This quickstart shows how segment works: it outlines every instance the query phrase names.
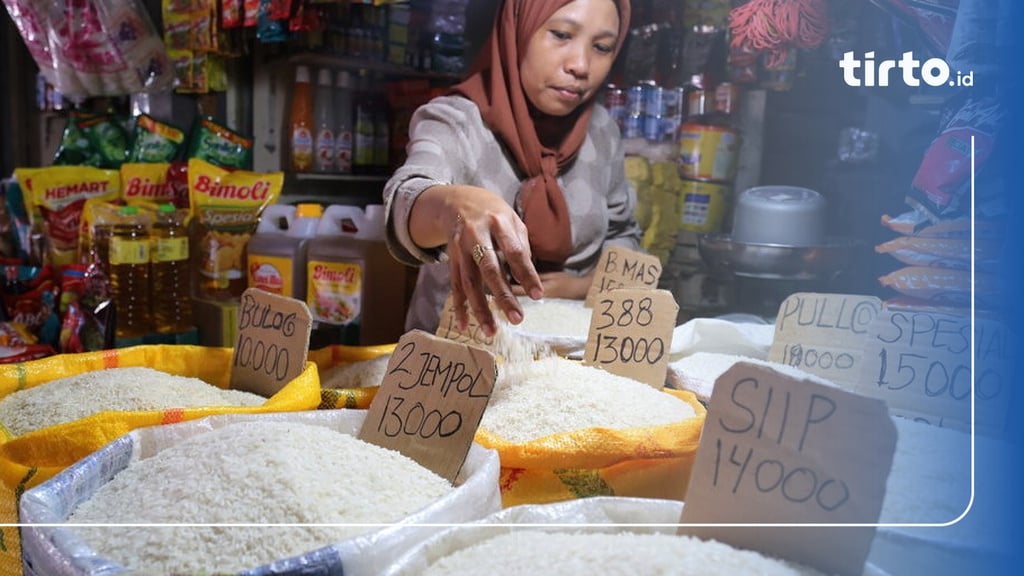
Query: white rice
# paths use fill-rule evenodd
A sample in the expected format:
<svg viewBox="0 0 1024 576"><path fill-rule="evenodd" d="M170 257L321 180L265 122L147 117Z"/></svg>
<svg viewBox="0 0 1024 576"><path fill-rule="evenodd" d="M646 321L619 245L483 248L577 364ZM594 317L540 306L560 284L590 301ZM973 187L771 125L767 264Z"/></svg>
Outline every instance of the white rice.
<svg viewBox="0 0 1024 576"><path fill-rule="evenodd" d="M574 300L550 298L537 301L526 298L520 298L520 303L525 311L523 321L516 327L525 332L547 335L574 336L585 340L589 333L592 314L592 309L585 307L583 300Z"/></svg>
<svg viewBox="0 0 1024 576"><path fill-rule="evenodd" d="M705 541L692 537L661 534L638 534L625 532L616 534L592 533L555 533L525 530L494 537L461 549L441 558L422 572L422 576L465 576L481 574L484 565L489 576L541 574L558 574L562 576L619 576L625 574L699 574L703 576L729 576L742 575L783 576L814 575L821 574L812 569L769 557L753 551L741 550L713 540Z"/></svg>
<svg viewBox="0 0 1024 576"><path fill-rule="evenodd" d="M898 437L880 518L881 523L945 523L957 518L966 508L970 498L970 436L959 431L942 428L894 416ZM957 530L956 525L944 530Z"/></svg>
<svg viewBox="0 0 1024 576"><path fill-rule="evenodd" d="M385 354L371 359L345 363L339 365L326 370L321 373L321 388L328 389L338 389L361 388L379 386L382 382L386 373L387 365L390 359L390 354Z"/></svg>
<svg viewBox="0 0 1024 576"><path fill-rule="evenodd" d="M662 425L681 421L694 417L694 409L684 401L643 383L569 360L556 357L530 362L500 365L498 378L479 426L511 442L525 442L553 434L597 427L619 429Z"/></svg>
<svg viewBox="0 0 1024 576"><path fill-rule="evenodd" d="M30 388L14 392L0 400L0 421L15 437L36 430L81 419L103 411L139 411L208 406L259 406L266 402L266 398L252 393L235 390L222 390L198 378L177 376L145 367L126 367L93 371L55 380Z"/></svg>
<svg viewBox="0 0 1024 576"><path fill-rule="evenodd" d="M833 382L788 365L732 354L708 352L697 352L668 364L667 383L674 388L691 391L699 398L706 401L710 400L716 380L738 362L744 362L768 367L793 378L809 380L832 387L836 386Z"/></svg>
<svg viewBox="0 0 1024 576"><path fill-rule="evenodd" d="M70 523L386 523L398 521L454 490L448 482L400 453L369 444L326 427L288 422L250 422L231 425L189 438L146 459L134 461L73 512ZM146 574L234 573L279 559L298 555L370 530L359 526L317 527L216 527L79 528L75 530L100 554Z"/></svg>

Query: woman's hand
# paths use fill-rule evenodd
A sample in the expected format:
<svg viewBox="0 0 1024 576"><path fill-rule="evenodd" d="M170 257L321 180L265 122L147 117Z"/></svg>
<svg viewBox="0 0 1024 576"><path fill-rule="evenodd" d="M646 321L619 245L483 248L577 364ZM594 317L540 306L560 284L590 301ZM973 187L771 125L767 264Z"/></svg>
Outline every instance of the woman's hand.
<svg viewBox="0 0 1024 576"><path fill-rule="evenodd" d="M488 337L496 334L496 324L486 295L489 290L497 307L513 325L522 322L523 313L506 274L506 265L513 278L521 285L522 292L537 300L544 296L544 288L532 261L526 226L505 200L485 189L468 186L435 186L424 191L415 202L409 221L410 235L418 246L429 248L447 244L453 301L458 327L464 331L468 325L466 303Z"/></svg>
<svg viewBox="0 0 1024 576"><path fill-rule="evenodd" d="M594 277L593 273L583 276L579 276L564 272L551 272L539 274L545 297L580 300L584 299L589 290ZM519 285L515 285L511 287L516 296L526 295L525 289Z"/></svg>

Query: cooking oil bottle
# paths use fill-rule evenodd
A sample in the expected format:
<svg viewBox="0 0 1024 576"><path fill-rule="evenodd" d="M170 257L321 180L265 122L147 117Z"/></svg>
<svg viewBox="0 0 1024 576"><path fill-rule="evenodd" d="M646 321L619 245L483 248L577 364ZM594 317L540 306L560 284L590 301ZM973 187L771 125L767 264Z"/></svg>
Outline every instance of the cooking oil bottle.
<svg viewBox="0 0 1024 576"><path fill-rule="evenodd" d="M120 219L113 227L109 241L109 273L116 314L116 329L115 333L117 338L134 338L143 336L149 332L150 326L149 301L150 250L151 246L146 222L136 206L128 205L119 210Z"/></svg>
<svg viewBox="0 0 1024 576"><path fill-rule="evenodd" d="M409 269L390 254L384 242L384 214L382 205L368 206L365 211L357 206L331 205L324 212L315 236L309 243L307 259L307 303L314 319L310 348L315 349L334 344L357 345L373 345L395 343L404 331L404 320L408 302L407 291Z"/></svg>
<svg viewBox="0 0 1024 576"><path fill-rule="evenodd" d="M190 268L187 223L188 211L178 210L171 204L160 204L151 228L151 273L150 296L151 316L154 329L161 333L179 333L190 329L193 325L192 310L192 301L190 293Z"/></svg>
<svg viewBox="0 0 1024 576"><path fill-rule="evenodd" d="M247 265L248 286L258 288L272 293L304 300L306 296L306 254L309 241L315 235L323 210L320 204L304 203L295 206L269 205L262 218L256 234L252 236L247 247Z"/></svg>

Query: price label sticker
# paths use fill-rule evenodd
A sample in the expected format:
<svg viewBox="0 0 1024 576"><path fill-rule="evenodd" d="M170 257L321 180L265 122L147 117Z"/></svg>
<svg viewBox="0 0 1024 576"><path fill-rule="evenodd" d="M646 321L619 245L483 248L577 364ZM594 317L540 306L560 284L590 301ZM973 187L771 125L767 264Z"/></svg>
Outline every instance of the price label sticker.
<svg viewBox="0 0 1024 576"><path fill-rule="evenodd" d="M665 384L673 332L678 311L678 305L669 291L634 288L612 290L601 295L594 304L588 338L584 352L583 363L604 369L612 373L643 382L659 389Z"/></svg>
<svg viewBox="0 0 1024 576"><path fill-rule="evenodd" d="M312 321L311 313L305 303L296 299L272 294L256 288L249 288L242 294L238 310L237 334L234 349L230 382L230 388L252 392L269 398L303 372L307 358Z"/></svg>
<svg viewBox="0 0 1024 576"><path fill-rule="evenodd" d="M873 524L878 523L896 443L896 429L884 402L805 379L795 379L768 366L740 361L718 378L713 391L688 488L680 524ZM679 532L717 540L812 566L826 573L860 575L874 536L874 527L847 527L823 529L805 527L681 526Z"/></svg>
<svg viewBox="0 0 1024 576"><path fill-rule="evenodd" d="M473 314L468 310L468 323L465 331L460 331L456 320L453 296L449 293L442 308L438 329L434 332L436 336L450 340L457 343L477 345L489 348L494 344L494 337L487 336ZM488 302L493 312L500 315L500 311L495 311L492 302L492 298L488 296Z"/></svg>
<svg viewBox="0 0 1024 576"><path fill-rule="evenodd" d="M880 298L860 295L809 293L795 293L786 298L780 306L775 325L775 333L768 359L773 362L791 366L831 381L849 390L856 389L861 375L865 344L870 327L880 312L882 304Z"/></svg>
<svg viewBox="0 0 1024 576"><path fill-rule="evenodd" d="M886 401L893 413L949 428L969 429L971 418L971 394L973 385L976 424L979 431L1001 433L1009 427L1013 362L1009 351L1016 349L1012 332L1002 323L990 318L976 317L974 323L974 374L971 373L971 318L967 316L909 309L890 309L886 308L870 328L865 348L865 358L859 392Z"/></svg>
<svg viewBox="0 0 1024 576"><path fill-rule="evenodd" d="M608 246L602 252L597 265L594 278L585 299L585 306L593 307L598 297L614 289L642 287L656 289L662 272L662 265L658 257L617 246Z"/></svg>
<svg viewBox="0 0 1024 576"><path fill-rule="evenodd" d="M400 452L453 483L466 458L496 379L496 366L493 354L482 349L441 338L420 330L413 330L403 335L391 356L381 385L371 404L358 436L362 440Z"/></svg>

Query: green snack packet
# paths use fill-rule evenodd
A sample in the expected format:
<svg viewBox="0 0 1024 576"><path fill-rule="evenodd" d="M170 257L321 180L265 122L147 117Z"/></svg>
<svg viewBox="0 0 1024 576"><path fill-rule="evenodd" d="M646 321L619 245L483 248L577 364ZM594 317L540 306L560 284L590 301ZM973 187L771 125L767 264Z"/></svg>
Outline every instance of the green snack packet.
<svg viewBox="0 0 1024 576"><path fill-rule="evenodd" d="M88 139L91 145L99 154L102 159L102 163L99 167L109 169L117 169L127 160L129 148L128 141L128 136L123 127L112 115L100 115L89 118L83 119L78 122L78 127Z"/></svg>
<svg viewBox="0 0 1024 576"><path fill-rule="evenodd" d="M252 170L253 154L253 140L245 137L227 128L216 123L212 118L197 118L190 136L188 158L197 158L221 167L248 170Z"/></svg>
<svg viewBox="0 0 1024 576"><path fill-rule="evenodd" d="M74 111L69 113L64 131L53 161L53 165L85 166L100 167L103 163L103 159L99 151L94 148L85 132L79 128L79 122L95 117L94 115L82 112Z"/></svg>
<svg viewBox="0 0 1024 576"><path fill-rule="evenodd" d="M136 119L133 131L133 138L127 161L134 163L168 163L175 160L185 140L185 133L176 127L161 122L145 114L140 114Z"/></svg>

